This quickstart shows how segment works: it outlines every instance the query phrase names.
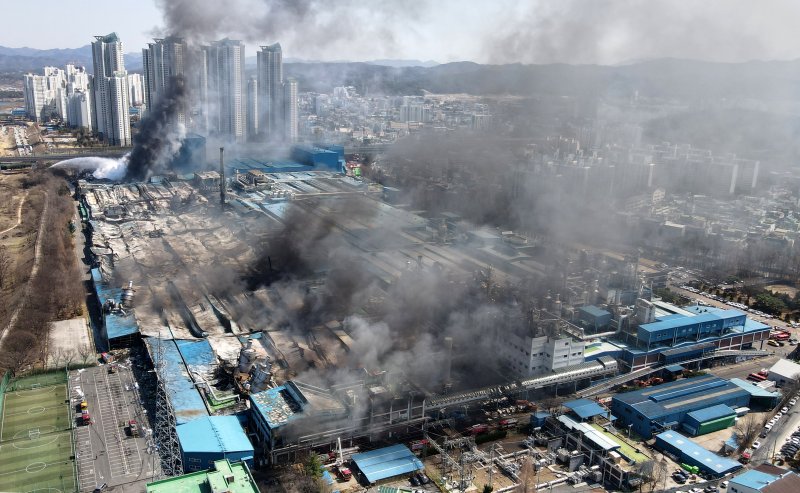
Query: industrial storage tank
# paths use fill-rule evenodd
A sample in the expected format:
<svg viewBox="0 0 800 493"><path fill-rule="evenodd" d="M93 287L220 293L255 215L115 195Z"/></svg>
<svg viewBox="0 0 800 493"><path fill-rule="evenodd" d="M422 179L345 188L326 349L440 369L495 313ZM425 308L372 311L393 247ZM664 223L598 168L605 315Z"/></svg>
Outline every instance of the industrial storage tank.
<svg viewBox="0 0 800 493"><path fill-rule="evenodd" d="M248 338L246 345L240 352L239 361L239 372L244 373L250 373L251 370L256 362L257 358L257 352L255 348L253 348L253 338Z"/></svg>

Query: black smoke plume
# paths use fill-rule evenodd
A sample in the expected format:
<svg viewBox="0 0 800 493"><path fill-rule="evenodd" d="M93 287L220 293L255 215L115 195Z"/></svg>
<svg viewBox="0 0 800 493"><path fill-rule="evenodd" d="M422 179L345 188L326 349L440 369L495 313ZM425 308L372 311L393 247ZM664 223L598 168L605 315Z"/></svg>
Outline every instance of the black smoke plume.
<svg viewBox="0 0 800 493"><path fill-rule="evenodd" d="M165 171L179 150L185 136L185 128L182 122L178 121L178 115L185 111L188 95L185 80L182 76L174 76L170 79L164 94L141 122L139 131L134 138L134 147L128 159L128 164L125 180L130 181L141 181L146 180L151 176Z"/></svg>

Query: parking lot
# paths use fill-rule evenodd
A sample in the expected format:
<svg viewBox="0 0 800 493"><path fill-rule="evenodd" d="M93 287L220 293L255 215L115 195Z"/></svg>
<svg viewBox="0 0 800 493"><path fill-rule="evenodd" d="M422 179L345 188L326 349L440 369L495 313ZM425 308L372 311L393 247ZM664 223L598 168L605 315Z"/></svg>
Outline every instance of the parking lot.
<svg viewBox="0 0 800 493"><path fill-rule="evenodd" d="M75 437L80 491L92 491L95 487L105 484L111 487L125 484L142 482L142 486L152 479L154 467L158 469L158 457L152 454L150 426L140 403L137 387L130 369L125 364L116 364L113 373L108 364L72 372L70 376L70 397L76 420ZM86 408L91 420L90 424L84 424L81 415L81 400L86 400ZM132 436L130 423L134 419L139 436Z"/></svg>

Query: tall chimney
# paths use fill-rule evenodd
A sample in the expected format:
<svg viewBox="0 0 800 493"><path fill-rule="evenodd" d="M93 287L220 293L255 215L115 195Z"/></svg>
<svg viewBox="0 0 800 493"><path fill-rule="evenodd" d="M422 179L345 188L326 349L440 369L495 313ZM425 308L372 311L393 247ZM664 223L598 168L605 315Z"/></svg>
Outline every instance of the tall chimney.
<svg viewBox="0 0 800 493"><path fill-rule="evenodd" d="M226 186L225 181L224 160L223 155L224 147L220 147L220 161L219 165L220 183L220 204L224 207L226 200Z"/></svg>

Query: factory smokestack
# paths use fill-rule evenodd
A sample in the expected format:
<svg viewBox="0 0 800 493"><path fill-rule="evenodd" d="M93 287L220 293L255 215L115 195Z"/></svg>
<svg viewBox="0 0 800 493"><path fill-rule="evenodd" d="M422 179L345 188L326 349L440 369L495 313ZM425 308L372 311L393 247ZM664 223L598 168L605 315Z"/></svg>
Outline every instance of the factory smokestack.
<svg viewBox="0 0 800 493"><path fill-rule="evenodd" d="M223 208L225 206L226 198L226 185L225 181L224 160L223 154L224 150L224 147L220 147L220 161L219 165L220 183L220 203Z"/></svg>

